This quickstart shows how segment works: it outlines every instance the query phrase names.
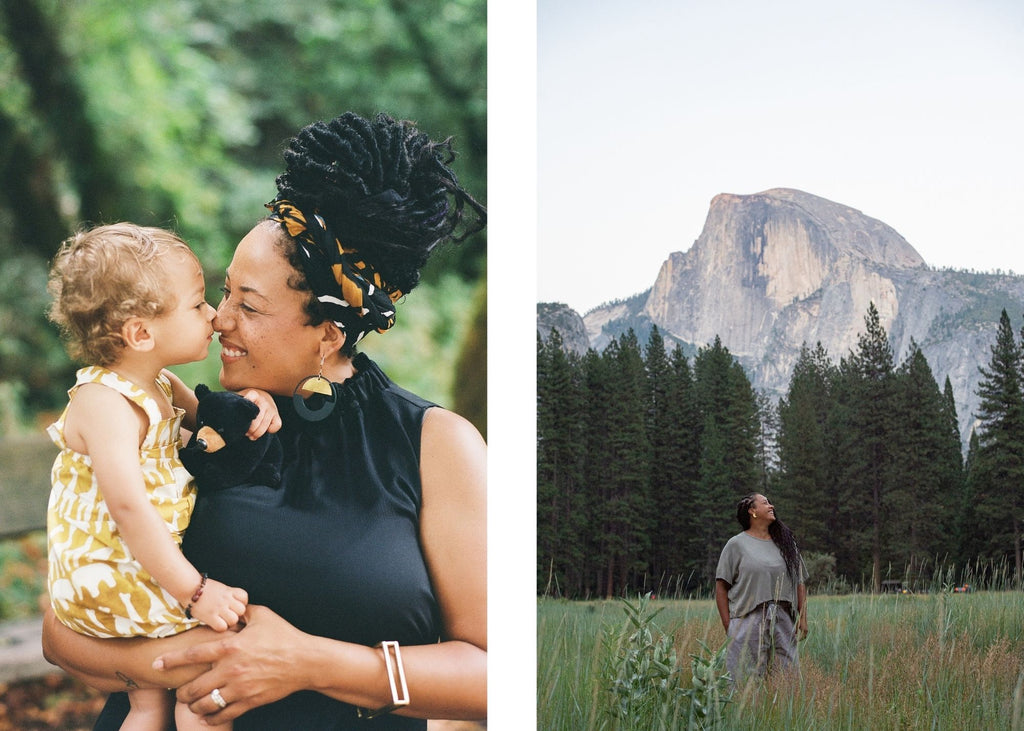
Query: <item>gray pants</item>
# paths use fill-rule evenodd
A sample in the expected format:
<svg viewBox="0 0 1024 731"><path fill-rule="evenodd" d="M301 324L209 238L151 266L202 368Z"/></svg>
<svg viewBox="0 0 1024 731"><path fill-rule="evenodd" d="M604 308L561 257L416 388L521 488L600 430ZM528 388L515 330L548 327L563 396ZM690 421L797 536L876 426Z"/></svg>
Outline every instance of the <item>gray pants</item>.
<svg viewBox="0 0 1024 731"><path fill-rule="evenodd" d="M766 602L745 616L730 619L728 634L730 641L726 656L726 666L735 683L741 683L753 674L761 678L770 672L798 666L798 656L794 621L785 607L774 602Z"/></svg>

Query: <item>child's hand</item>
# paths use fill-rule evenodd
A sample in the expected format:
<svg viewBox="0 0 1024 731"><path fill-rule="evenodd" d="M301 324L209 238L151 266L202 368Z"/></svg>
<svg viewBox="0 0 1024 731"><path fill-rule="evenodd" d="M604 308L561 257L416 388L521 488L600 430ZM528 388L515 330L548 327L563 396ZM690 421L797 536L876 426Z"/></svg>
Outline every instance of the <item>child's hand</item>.
<svg viewBox="0 0 1024 731"><path fill-rule="evenodd" d="M278 409L271 396L267 392L257 389L245 389L239 392L242 396L256 404L259 408L259 412L252 422L246 436L252 440L257 439L265 433L275 433L280 429L282 424Z"/></svg>
<svg viewBox="0 0 1024 731"><path fill-rule="evenodd" d="M245 613L248 601L248 595L244 589L229 586L208 578L198 601L191 605L191 616L217 631L224 631L236 625Z"/></svg>

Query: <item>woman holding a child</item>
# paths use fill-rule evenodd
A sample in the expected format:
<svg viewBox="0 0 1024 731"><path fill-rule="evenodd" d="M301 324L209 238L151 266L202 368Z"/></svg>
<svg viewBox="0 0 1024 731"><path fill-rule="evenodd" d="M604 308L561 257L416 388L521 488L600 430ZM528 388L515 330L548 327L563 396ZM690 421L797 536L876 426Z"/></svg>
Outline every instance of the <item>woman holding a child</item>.
<svg viewBox="0 0 1024 731"><path fill-rule="evenodd" d="M450 143L435 143L408 123L381 115L371 120L347 114L308 126L291 141L270 213L239 242L226 273L223 297L213 324L221 340L221 385L228 390L261 389L273 395L282 421L280 436L285 454L280 487L244 485L200 495L182 548L190 561L210 577L248 592L249 604L241 630L223 636L196 630L162 640L98 640L75 635L48 616L43 636L46 656L96 687L113 692L136 686L178 687L177 696L211 724L234 720L235 729L361 729L371 715L375 729L424 729L426 718L486 718L486 605L485 446L478 432L465 420L398 387L355 345L367 332L388 330L395 323L395 304L417 284L420 270L437 244L458 237L470 217L481 225L486 213L460 186L450 167ZM115 694L95 728L118 728L123 712Z"/></svg>

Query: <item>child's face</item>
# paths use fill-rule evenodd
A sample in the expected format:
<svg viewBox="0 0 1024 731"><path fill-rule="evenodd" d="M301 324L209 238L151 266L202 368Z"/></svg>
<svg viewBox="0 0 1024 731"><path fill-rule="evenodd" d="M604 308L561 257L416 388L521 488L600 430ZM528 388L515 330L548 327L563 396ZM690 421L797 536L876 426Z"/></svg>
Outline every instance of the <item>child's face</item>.
<svg viewBox="0 0 1024 731"><path fill-rule="evenodd" d="M155 350L161 355L163 364L168 366L202 360L206 357L213 334L212 322L217 312L205 299L205 283L201 268L193 258L183 254L172 254L165 264L169 289L176 301L172 308L151 321L155 342Z"/></svg>

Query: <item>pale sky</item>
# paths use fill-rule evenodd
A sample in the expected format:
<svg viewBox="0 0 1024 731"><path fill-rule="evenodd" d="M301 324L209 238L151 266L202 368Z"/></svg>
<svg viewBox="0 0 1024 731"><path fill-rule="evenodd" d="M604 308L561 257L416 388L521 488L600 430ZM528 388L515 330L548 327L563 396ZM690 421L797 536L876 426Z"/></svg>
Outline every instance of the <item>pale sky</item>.
<svg viewBox="0 0 1024 731"><path fill-rule="evenodd" d="M718 193L749 194L776 187L796 188L854 208L895 228L931 266L1024 272L1024 238L1020 221L1024 197L1024 2L987 0L828 2L824 0L537 0L537 299L567 303L582 313L602 303L650 288L668 253L687 250L701 232L710 201Z"/></svg>

